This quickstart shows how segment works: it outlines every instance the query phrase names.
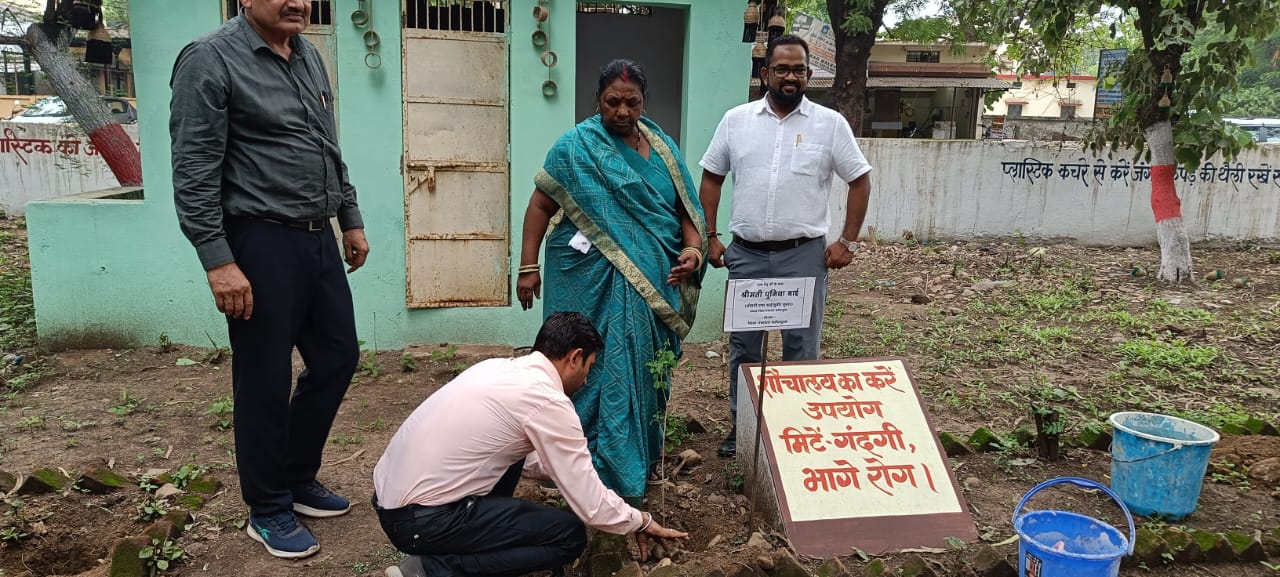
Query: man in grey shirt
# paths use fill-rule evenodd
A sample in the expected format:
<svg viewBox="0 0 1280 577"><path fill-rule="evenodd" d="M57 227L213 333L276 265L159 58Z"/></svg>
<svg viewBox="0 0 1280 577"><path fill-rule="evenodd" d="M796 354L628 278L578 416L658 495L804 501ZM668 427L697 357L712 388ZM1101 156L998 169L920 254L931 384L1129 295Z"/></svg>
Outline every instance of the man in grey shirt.
<svg viewBox="0 0 1280 577"><path fill-rule="evenodd" d="M247 533L278 558L301 558L318 552L319 544L293 513L322 518L343 515L350 503L315 481L328 433L359 359L351 294L342 261L351 273L363 265L369 250L357 201L338 147L330 83L318 50L299 35L309 23L311 3L305 0L241 0L241 15L182 49L173 69L170 125L175 202L180 227L195 248L219 310L226 315L231 346L236 454L242 495L250 510ZM306 365L293 389L292 354L295 345ZM336 215L343 234L341 255L328 220Z"/></svg>

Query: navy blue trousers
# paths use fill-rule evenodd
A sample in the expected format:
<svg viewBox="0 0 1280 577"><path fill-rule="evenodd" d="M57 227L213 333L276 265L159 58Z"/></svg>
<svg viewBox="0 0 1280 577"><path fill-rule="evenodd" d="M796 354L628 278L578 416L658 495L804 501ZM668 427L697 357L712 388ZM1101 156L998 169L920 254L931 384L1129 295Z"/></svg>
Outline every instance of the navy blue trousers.
<svg viewBox="0 0 1280 577"><path fill-rule="evenodd" d="M395 509L384 509L378 506L376 494L373 503L383 529L393 544L402 552L419 556L427 577L513 577L541 570L557 570L572 562L582 554L587 542L585 526L573 513L512 497L525 463L521 460L510 467L488 495L467 497L452 504L436 506L411 505Z"/></svg>
<svg viewBox="0 0 1280 577"><path fill-rule="evenodd" d="M231 349L236 457L242 495L252 514L260 515L292 510L292 487L315 479L330 429L359 359L352 298L340 252L330 226L314 232L257 219L227 218L227 237L236 262L251 284L253 299L252 317L247 320L227 318ZM292 354L295 346L305 364L294 386Z"/></svg>

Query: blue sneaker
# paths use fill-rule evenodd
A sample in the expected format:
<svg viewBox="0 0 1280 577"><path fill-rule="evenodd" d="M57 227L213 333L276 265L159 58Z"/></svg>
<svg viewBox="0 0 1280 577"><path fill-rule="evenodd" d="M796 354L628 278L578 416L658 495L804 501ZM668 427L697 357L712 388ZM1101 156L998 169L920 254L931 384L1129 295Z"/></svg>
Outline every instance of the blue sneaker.
<svg viewBox="0 0 1280 577"><path fill-rule="evenodd" d="M347 513L350 509L350 501L333 493L316 480L296 486L292 489L293 503L293 510L298 513L312 518L324 518L340 516Z"/></svg>
<svg viewBox="0 0 1280 577"><path fill-rule="evenodd" d="M314 537L308 529L298 521L293 512L288 511L269 515L250 515L246 528L247 534L253 539L264 545L269 553L276 557L288 559L302 558L315 554L320 548Z"/></svg>

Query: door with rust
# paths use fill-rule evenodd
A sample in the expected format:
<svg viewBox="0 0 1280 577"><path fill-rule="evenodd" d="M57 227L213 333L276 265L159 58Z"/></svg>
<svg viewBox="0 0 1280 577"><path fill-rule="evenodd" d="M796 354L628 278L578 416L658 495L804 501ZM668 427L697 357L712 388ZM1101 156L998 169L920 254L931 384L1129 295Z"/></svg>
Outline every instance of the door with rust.
<svg viewBox="0 0 1280 577"><path fill-rule="evenodd" d="M506 306L510 305L508 99L506 15L505 2L458 0L405 0L403 46L403 115L406 236L406 298L409 308L430 308L476 306Z"/></svg>

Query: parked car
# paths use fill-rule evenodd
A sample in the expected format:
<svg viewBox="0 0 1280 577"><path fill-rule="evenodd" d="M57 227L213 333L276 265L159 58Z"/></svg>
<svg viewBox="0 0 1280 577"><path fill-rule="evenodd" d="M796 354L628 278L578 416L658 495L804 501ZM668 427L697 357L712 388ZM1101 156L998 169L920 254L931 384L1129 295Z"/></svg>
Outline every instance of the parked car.
<svg viewBox="0 0 1280 577"><path fill-rule="evenodd" d="M73 117L60 97L54 96L39 100L18 114L9 119L9 122L52 124L74 122ZM125 98L109 96L100 97L117 120L123 124L137 123L137 111L131 102Z"/></svg>
<svg viewBox="0 0 1280 577"><path fill-rule="evenodd" d="M1250 133L1256 143L1280 143L1280 119L1272 118L1223 118L1225 122L1232 124Z"/></svg>

